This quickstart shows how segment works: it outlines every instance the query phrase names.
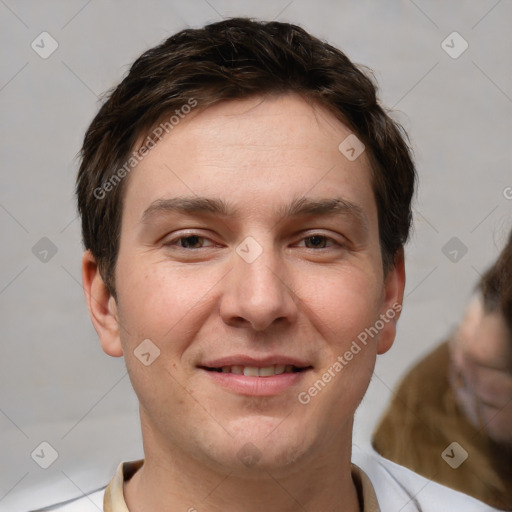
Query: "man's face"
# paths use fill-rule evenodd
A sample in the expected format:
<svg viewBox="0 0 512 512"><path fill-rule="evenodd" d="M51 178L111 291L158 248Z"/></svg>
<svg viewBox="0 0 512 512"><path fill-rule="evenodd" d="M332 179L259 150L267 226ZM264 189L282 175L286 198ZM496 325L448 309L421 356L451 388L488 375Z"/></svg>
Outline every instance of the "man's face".
<svg viewBox="0 0 512 512"><path fill-rule="evenodd" d="M351 132L328 112L294 95L225 102L188 116L143 159L131 175L125 191L120 246L116 268L117 300L114 309L120 325L118 351L115 340L103 344L113 356L122 351L140 404L146 453L153 448L163 456L178 448L204 463L243 468L246 454L263 467L279 468L295 460L307 460L317 453L326 453L342 439L350 439L353 415L369 383L377 353L386 351L393 341L395 320L379 321L379 333L353 351L341 370L332 369L362 331L374 325L402 297L404 278L399 266L384 278L379 243L377 211L365 152L351 162L337 148ZM297 398L321 380L307 404ZM143 340L147 340L141 360L134 354ZM152 343L161 351L150 365L155 354Z"/></svg>
<svg viewBox="0 0 512 512"><path fill-rule="evenodd" d="M486 313L481 298L475 298L468 307L463 321L451 345L452 358L455 367L465 385L456 389L459 401L466 414L475 426L480 427L482 423L489 437L500 443L512 444L512 431L510 426L512 422L512 348L510 342L510 334L502 314L498 312Z"/></svg>

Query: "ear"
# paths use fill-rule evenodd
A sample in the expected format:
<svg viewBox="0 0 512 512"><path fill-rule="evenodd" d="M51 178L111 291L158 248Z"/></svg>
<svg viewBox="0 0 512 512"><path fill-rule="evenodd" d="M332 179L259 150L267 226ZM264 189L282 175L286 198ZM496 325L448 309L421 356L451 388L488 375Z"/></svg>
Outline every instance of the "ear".
<svg viewBox="0 0 512 512"><path fill-rule="evenodd" d="M379 354L383 354L390 349L395 339L396 333L396 327L402 308L403 297L405 285L405 275L404 252L403 248L396 253L394 261L394 265L388 272L384 280L384 288L383 292L384 296L381 313L381 318L384 322L384 326L380 333L377 350Z"/></svg>
<svg viewBox="0 0 512 512"><path fill-rule="evenodd" d="M119 332L119 328L117 306L115 299L110 292L104 282L100 274L96 260L89 250L84 253L82 260L82 277L83 287L88 307L92 322L100 340L104 352L113 357L119 357L123 355Z"/></svg>

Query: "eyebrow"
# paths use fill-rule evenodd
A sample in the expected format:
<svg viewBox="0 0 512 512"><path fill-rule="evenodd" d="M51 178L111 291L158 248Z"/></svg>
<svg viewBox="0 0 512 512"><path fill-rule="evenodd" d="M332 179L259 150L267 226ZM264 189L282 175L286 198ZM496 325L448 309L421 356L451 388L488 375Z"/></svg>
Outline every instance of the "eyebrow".
<svg viewBox="0 0 512 512"><path fill-rule="evenodd" d="M192 196L194 197L179 197L160 199L155 200L143 213L141 219L141 223L149 223L153 217L168 213L200 215L214 215L222 217L235 217L240 214L238 208L226 201L220 199ZM282 219L287 218L300 217L312 215L321 216L335 215L353 217L366 229L368 228L368 219L362 208L354 203L338 197L334 198L314 199L301 197L292 200L290 204L282 206L276 212L278 218Z"/></svg>

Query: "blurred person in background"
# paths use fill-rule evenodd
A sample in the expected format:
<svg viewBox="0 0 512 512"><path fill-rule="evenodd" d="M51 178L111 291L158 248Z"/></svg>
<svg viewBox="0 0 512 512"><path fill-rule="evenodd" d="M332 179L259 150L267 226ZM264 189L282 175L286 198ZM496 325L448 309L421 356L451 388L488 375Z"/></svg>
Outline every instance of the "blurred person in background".
<svg viewBox="0 0 512 512"><path fill-rule="evenodd" d="M497 508L512 510L512 230L508 242L495 262L480 279L467 306L462 321L450 338L419 362L403 379L392 402L374 433L373 446L383 456L438 482L473 496Z"/></svg>

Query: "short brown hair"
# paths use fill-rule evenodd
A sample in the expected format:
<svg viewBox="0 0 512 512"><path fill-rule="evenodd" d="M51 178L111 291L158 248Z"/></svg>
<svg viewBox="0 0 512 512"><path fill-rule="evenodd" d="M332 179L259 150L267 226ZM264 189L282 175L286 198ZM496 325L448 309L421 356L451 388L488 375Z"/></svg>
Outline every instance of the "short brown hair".
<svg viewBox="0 0 512 512"><path fill-rule="evenodd" d="M352 130L365 145L372 169L372 183L379 215L379 234L383 264L386 271L393 266L395 255L408 239L412 217L411 202L415 187L416 173L404 129L390 118L378 102L373 81L339 50L309 34L300 27L289 23L256 21L248 18L232 18L197 29L184 29L143 54L135 61L126 77L110 93L86 132L83 144L76 188L84 244L94 255L105 283L115 296L114 270L119 246L124 182L116 172L122 169L137 143L165 116L178 110L193 98L202 110L220 101L283 93L295 93L326 108Z"/></svg>
<svg viewBox="0 0 512 512"><path fill-rule="evenodd" d="M509 330L510 338L512 342L512 230L509 234L509 239L496 261L484 274L476 287L481 291L483 300L484 311L488 313L494 312L498 312L502 314Z"/></svg>

